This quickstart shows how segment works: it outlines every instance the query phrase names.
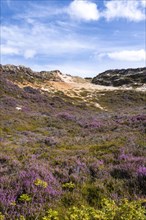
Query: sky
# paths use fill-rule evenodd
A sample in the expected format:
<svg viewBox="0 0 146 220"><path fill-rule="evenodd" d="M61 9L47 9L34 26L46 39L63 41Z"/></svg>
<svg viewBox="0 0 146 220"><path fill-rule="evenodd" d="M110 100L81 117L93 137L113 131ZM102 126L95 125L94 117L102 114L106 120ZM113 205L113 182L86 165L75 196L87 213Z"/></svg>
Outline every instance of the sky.
<svg viewBox="0 0 146 220"><path fill-rule="evenodd" d="M146 66L146 0L1 0L1 27L0 31L1 37L1 44L0 48L1 52L1 64L6 64L23 65L31 68L36 71L48 70L59 70L66 74L77 75L83 77L92 77L108 69L133 68L142 67Z"/></svg>

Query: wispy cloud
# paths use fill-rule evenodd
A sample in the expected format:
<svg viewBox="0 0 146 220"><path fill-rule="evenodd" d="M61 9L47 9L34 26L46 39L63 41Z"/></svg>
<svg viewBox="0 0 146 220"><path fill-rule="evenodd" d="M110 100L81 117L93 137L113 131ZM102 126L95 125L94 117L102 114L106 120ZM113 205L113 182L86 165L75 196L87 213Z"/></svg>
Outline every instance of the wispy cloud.
<svg viewBox="0 0 146 220"><path fill-rule="evenodd" d="M92 0L53 1L26 1L26 5L21 1L15 1L11 0L11 8L7 6L7 3L3 0L3 4L5 4L2 10L7 10L2 14L1 37L1 52L2 62L14 63L16 64L20 63L25 65L42 69L45 68L58 68L64 72L68 73L83 74L98 70L109 68L112 66L132 65L139 66L144 65L146 59L145 55L144 28L143 18L144 20L145 0L110 0L106 1Z"/></svg>
<svg viewBox="0 0 146 220"><path fill-rule="evenodd" d="M36 51L32 49L26 49L24 52L24 57L27 59L32 58L36 55Z"/></svg>
<svg viewBox="0 0 146 220"><path fill-rule="evenodd" d="M67 54L77 54L84 51L88 51L93 50L94 47L91 42L84 40L82 36L74 34L68 33L64 33L64 29L58 28L56 27L58 26L47 27L49 26L41 23L36 23L31 26L19 26L13 25L3 26L1 27L2 35L3 44L3 48L1 52L3 54L18 54L24 57L25 58L31 58L35 56L36 55L42 54L50 56L53 55L62 54L60 55Z"/></svg>
<svg viewBox="0 0 146 220"><path fill-rule="evenodd" d="M105 4L106 9L103 12L103 16L108 20L112 20L117 18L121 19L120 18L128 19L126 20L137 22L144 20L146 18L145 16L145 12L144 8L145 4L145 1L136 0L130 1L132 0L121 0L123 1L117 0L112 0L105 2Z"/></svg>
<svg viewBox="0 0 146 220"><path fill-rule="evenodd" d="M19 54L19 49L14 47L3 45L1 45L1 54L4 55L19 55L20 53Z"/></svg>
<svg viewBox="0 0 146 220"><path fill-rule="evenodd" d="M39 3L39 5L35 2L30 4L29 5L29 6L26 11L24 11L21 13L15 15L15 18L20 19L32 19L39 20L43 18L47 18L55 16L59 16L60 15L68 13L66 11L66 7L59 8L59 7L52 5L50 6L46 1L46 5L40 5ZM30 3L30 1L27 2Z"/></svg>
<svg viewBox="0 0 146 220"><path fill-rule="evenodd" d="M143 49L139 49L141 50L127 50L117 51L104 53L98 54L98 57L101 59L105 57L109 57L110 59L122 61L127 61L134 62L145 61L146 59L146 51Z"/></svg>
<svg viewBox="0 0 146 220"><path fill-rule="evenodd" d="M115 19L125 19L129 21L135 22L139 22L146 19L145 13L146 1L146 0L113 0L103 1L103 8L99 10L98 5L98 1L93 2L92 0L74 0L69 3L69 4L62 7L59 7L55 5L51 5L51 7L47 4L46 6L42 5L39 5L35 3L31 4L27 11L18 15L17 14L17 18L21 18L25 19L29 21L30 18L35 19L47 18L55 16L58 17L59 15L61 20L63 16L68 16L68 19L85 22L99 21L101 18L105 18L106 20L111 21ZM7 0L8 2L11 0Z"/></svg>

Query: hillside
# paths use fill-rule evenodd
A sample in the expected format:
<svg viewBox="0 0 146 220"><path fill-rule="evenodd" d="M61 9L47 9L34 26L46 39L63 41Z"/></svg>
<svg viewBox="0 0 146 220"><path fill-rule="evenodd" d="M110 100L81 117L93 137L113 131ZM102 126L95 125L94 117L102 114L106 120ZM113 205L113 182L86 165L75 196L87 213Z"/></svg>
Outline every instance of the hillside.
<svg viewBox="0 0 146 220"><path fill-rule="evenodd" d="M134 87L143 86L141 85L146 84L146 68L140 68L134 69L130 68L132 69L122 69L108 70L102 73L101 73L92 79L92 83L101 85L110 86L125 86L123 85Z"/></svg>
<svg viewBox="0 0 146 220"><path fill-rule="evenodd" d="M145 159L146 153L146 92L143 87L135 88L119 87L94 85L85 79L62 74L59 70L51 71L35 72L28 68L19 66L7 65L1 66L0 83L0 96L1 100L0 105L1 124L0 159L0 213L0 220L4 214L6 220L27 219L25 220L39 219L48 220L55 219L53 210L46 214L47 210L54 209L59 216L58 219L65 219L64 213L68 213L74 205L78 211L70 211L74 214L87 212L92 211L99 218L88 218L91 219L113 219L113 207L117 208L117 213L115 219L121 220L124 214L129 216L129 212L133 220L144 220L145 217L142 210L145 205L146 193L146 163ZM125 208L118 209L118 207L129 207L127 212L121 212ZM129 201L128 206L124 205L123 198ZM68 214L67 220L72 220L71 214ZM109 201L109 207L107 203L103 205L103 201ZM138 199L142 205L142 207L137 204ZM82 205L87 208L82 211ZM105 214L105 207L109 210ZM134 78L136 83L139 78L137 74L138 79ZM84 213L82 219L86 219ZM141 217L138 218L139 213L141 213ZM101 210L98 213L94 210ZM124 217L129 220L130 217Z"/></svg>

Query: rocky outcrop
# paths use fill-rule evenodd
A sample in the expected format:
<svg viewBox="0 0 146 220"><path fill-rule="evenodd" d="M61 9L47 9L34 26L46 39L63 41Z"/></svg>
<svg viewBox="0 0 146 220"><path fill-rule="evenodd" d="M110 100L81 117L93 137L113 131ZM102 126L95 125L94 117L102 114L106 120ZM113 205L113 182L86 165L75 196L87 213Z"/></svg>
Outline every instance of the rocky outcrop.
<svg viewBox="0 0 146 220"><path fill-rule="evenodd" d="M135 87L133 86L141 86L146 83L146 68L140 68L134 69L130 68L132 69L122 69L108 70L100 74L93 78L91 82L94 84L109 86L129 86Z"/></svg>
<svg viewBox="0 0 146 220"><path fill-rule="evenodd" d="M48 71L35 72L31 70L31 69L24 66L6 65L0 65L0 71L2 75L8 79L10 79L14 81L20 81L27 80L29 82L34 82L35 80L40 81L50 80L51 81L57 81L61 82L62 80L61 75L62 77L62 73L58 70Z"/></svg>

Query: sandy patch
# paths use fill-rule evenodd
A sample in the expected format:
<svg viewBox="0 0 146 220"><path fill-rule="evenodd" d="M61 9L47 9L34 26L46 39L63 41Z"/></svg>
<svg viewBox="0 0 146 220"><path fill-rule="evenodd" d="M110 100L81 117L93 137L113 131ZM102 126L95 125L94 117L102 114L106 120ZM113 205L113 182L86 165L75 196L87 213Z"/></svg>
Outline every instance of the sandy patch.
<svg viewBox="0 0 146 220"><path fill-rule="evenodd" d="M61 75L60 73L59 77L60 77L62 81L61 82L51 81L46 81L42 83L28 83L27 81L22 83L18 82L19 83L15 83L21 88L28 86L29 86L36 89L40 89L42 92L45 91L50 93L53 94L59 91L63 92L66 95L73 98L78 98L82 101L88 104L93 105L98 108L106 111L106 109L102 107L99 103L93 101L93 98L95 98L95 94L102 91L104 92L108 91L125 90L145 91L146 91L146 85L143 86L139 88L134 89L130 87L120 87L106 86L96 85L86 81L83 78L81 81L80 77L73 77L66 75ZM104 95L105 95L105 93L101 94Z"/></svg>

